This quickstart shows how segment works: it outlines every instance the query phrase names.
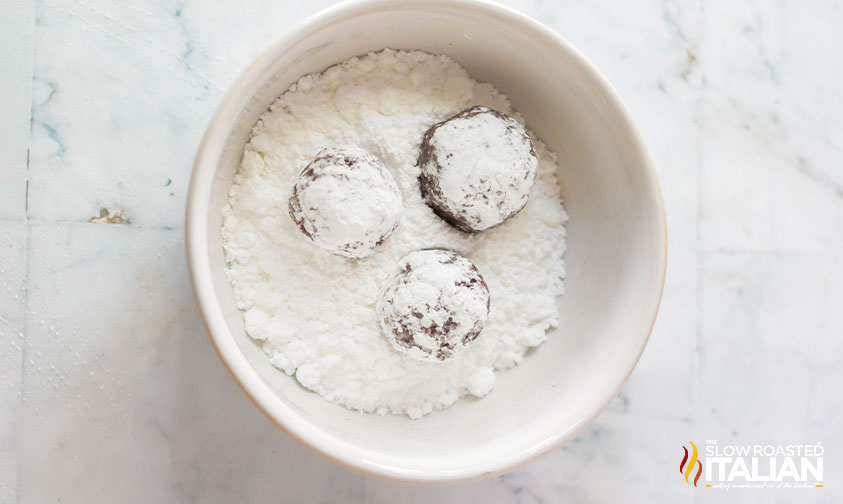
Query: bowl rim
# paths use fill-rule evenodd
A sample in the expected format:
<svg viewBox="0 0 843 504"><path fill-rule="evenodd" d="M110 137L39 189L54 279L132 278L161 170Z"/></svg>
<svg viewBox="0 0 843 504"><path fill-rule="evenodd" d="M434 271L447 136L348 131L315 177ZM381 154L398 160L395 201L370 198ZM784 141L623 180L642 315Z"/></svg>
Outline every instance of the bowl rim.
<svg viewBox="0 0 843 504"><path fill-rule="evenodd" d="M232 82L213 115L198 148L189 183L185 219L186 254L193 292L207 333L216 353L238 386L262 413L287 434L313 451L355 472L407 483L430 484L469 482L512 471L534 460L579 434L603 412L629 378L650 338L660 306L665 284L667 260L667 232L664 202L655 167L638 128L621 98L600 71L577 49L559 34L526 14L488 0L347 0L316 13L297 23L283 35L262 50ZM650 325L620 382L600 405L571 426L517 453L493 460L481 462L457 471L416 471L377 462L372 451L326 434L294 411L277 396L250 365L234 340L217 299L210 270L210 260L207 250L208 197L213 183L222 143L230 131L221 124L222 118L240 114L236 103L244 90L272 61L275 55L309 31L352 17L386 9L440 6L446 3L450 6L500 17L523 25L552 41L560 48L570 53L594 79L619 115L641 155L645 175L653 192L651 196L660 209L656 217L661 220L657 264L661 264L661 282Z"/></svg>

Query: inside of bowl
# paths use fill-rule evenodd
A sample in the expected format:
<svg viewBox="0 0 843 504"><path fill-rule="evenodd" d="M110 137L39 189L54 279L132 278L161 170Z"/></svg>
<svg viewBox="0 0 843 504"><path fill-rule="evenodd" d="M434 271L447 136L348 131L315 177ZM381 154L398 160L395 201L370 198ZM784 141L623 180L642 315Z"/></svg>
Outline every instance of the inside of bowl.
<svg viewBox="0 0 843 504"><path fill-rule="evenodd" d="M281 401L328 438L361 450L352 456L365 459L356 465L372 469L381 466L411 478L431 472L458 477L481 468L492 468L521 459L574 432L603 408L633 367L648 336L659 301L664 267L664 227L658 189L643 151L622 110L599 79L577 55L561 46L553 36L496 10L451 3L383 3L380 8L333 15L305 29L279 51L272 48L248 71L251 98L228 104L243 111L231 119L231 133L220 149L220 159L209 198L207 244L215 291L233 339L248 362ZM241 314L235 307L232 290L224 276L224 261L219 233L221 214L231 179L238 166L251 127L267 106L297 78L357 55L387 47L447 54L466 68L475 79L493 83L524 116L528 124L558 155L562 195L569 213L566 294L558 300L561 326L550 334L548 341L513 369L499 373L495 389L483 399L464 399L449 409L414 421L405 417L366 415L327 402L269 364L263 352L245 335Z"/></svg>

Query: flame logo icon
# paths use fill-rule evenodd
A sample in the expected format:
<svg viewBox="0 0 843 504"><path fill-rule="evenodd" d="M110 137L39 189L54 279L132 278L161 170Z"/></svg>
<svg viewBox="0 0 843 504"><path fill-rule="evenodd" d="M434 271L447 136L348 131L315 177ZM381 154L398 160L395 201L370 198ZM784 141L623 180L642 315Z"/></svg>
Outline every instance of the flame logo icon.
<svg viewBox="0 0 843 504"><path fill-rule="evenodd" d="M701 463L698 459L698 450L695 444L689 441L692 447L692 453L689 461L689 452L687 448L683 446L684 456L680 465L680 473L684 473L685 482L690 484L689 478L696 464L697 471L693 483L695 488L702 473Z"/></svg>

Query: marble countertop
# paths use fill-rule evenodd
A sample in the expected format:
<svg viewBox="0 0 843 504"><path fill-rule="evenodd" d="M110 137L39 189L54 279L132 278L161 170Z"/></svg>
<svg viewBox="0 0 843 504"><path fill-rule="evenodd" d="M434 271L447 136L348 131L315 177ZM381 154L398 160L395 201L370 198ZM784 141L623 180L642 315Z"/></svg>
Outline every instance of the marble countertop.
<svg viewBox="0 0 843 504"><path fill-rule="evenodd" d="M299 20L333 2L151 0L9 0L0 13L0 399L0 502L42 503L181 502L551 503L564 502L840 502L843 431L843 134L843 4L831 1L693 0L571 1L511 0L506 3L546 23L581 49L614 84L640 125L661 177L668 215L670 246L667 286L653 337L633 375L606 412L574 441L514 473L476 484L438 488L411 487L365 478L323 460L281 433L257 410L231 380L208 343L190 291L183 250L183 210L192 159L205 126L228 84L258 50ZM689 487L677 473L684 442L709 439L751 443L824 443L826 488L784 491L719 491Z"/></svg>

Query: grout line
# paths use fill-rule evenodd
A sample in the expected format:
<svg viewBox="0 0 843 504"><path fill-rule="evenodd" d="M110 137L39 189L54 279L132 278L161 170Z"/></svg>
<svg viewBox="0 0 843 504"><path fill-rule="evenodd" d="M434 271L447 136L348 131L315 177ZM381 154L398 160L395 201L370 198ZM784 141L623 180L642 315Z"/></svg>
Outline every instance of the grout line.
<svg viewBox="0 0 843 504"><path fill-rule="evenodd" d="M26 157L26 166L25 199L25 221L26 219L26 215L28 215L29 191L29 182L30 160L30 149L28 146ZM32 115L30 111L30 141L31 139L32 120L31 117Z"/></svg>
<svg viewBox="0 0 843 504"><path fill-rule="evenodd" d="M25 223L28 227L37 226L48 226L52 225L67 226L92 226L151 231L171 231L184 232L184 223L180 223L172 226L168 225L151 225L135 224L131 223L127 224L97 224L86 221L82 221L63 219L56 219L52 220L48 219L34 219L28 214L23 218L0 218L0 223Z"/></svg>
<svg viewBox="0 0 843 504"><path fill-rule="evenodd" d="M175 226L161 225L145 225L129 223L113 224L92 223L88 221L81 221L61 219L51 220L41 220L28 218L26 222L30 226L48 226L52 225L67 226L82 226L101 227L127 229L150 231L174 231L183 232L184 228L183 222Z"/></svg>
<svg viewBox="0 0 843 504"><path fill-rule="evenodd" d="M697 49L700 77L700 88L698 97L696 114L697 118L696 158L696 191L697 201L696 234L697 260L695 306L695 346L693 375L692 408L691 415L693 427L692 432L695 437L700 434L701 371L702 321L702 291L704 256L704 249L702 242L703 195L702 191L703 133L704 113L706 97L705 56L704 50L706 29L705 4L706 0L699 0L699 15L700 29ZM698 499L696 492L693 498L695 503Z"/></svg>
<svg viewBox="0 0 843 504"><path fill-rule="evenodd" d="M25 254L23 293L23 310L21 324L21 332L23 336L21 355L19 387L19 400L15 436L16 487L15 492L17 502L21 503L21 488L22 474L20 461L24 404L24 383L28 345L28 324L30 300L30 267L31 257L30 248L31 228L29 220L30 151L31 145L33 121L32 109L34 105L33 96L33 86L35 71L34 63L35 59L35 35L37 20L35 0L30 0L30 14L31 29L29 33L30 51L30 92L29 96L30 106L29 129L27 143L26 170L24 226L25 244Z"/></svg>

